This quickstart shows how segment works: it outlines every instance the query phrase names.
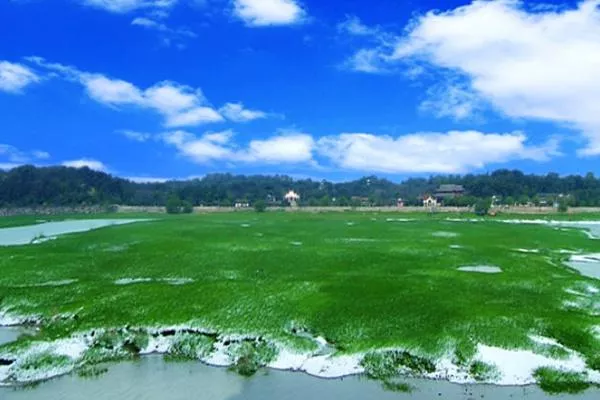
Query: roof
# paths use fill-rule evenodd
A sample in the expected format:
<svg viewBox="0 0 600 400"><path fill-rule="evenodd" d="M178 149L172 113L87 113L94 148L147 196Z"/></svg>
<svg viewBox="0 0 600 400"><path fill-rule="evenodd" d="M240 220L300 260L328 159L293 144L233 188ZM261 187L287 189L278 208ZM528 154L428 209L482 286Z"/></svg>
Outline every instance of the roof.
<svg viewBox="0 0 600 400"><path fill-rule="evenodd" d="M437 192L461 192L465 191L464 187L462 185L448 184L443 184L438 187Z"/></svg>

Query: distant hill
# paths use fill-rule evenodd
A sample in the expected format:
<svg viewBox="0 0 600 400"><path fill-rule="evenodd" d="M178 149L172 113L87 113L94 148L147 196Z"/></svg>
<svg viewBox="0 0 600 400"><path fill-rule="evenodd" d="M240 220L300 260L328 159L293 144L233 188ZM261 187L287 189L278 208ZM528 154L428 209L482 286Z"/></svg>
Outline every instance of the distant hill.
<svg viewBox="0 0 600 400"><path fill-rule="evenodd" d="M441 184L462 185L467 192L460 198L446 200L447 205L471 205L479 198L497 197L507 204L549 201L562 194L572 206L600 206L600 180L590 173L584 176L572 175L562 177L554 173L543 175L528 175L516 170L500 170L487 174L469 175L434 176L427 178L413 178L397 183L371 176L343 183L336 183L306 179L294 179L288 176L249 176L226 174L210 174L201 179L160 183L137 183L86 168L22 166L8 171L0 171L0 207L63 206L100 205L114 204L148 206L163 206L169 196L174 194L196 206L201 205L212 206L216 205L229 206L241 201L251 203L258 200L263 200L272 205L281 205L284 194L292 189L301 195L301 204L318 206L337 205L343 206L367 204L383 206L396 204L398 198L403 198L407 205L420 204L420 195L434 193Z"/></svg>

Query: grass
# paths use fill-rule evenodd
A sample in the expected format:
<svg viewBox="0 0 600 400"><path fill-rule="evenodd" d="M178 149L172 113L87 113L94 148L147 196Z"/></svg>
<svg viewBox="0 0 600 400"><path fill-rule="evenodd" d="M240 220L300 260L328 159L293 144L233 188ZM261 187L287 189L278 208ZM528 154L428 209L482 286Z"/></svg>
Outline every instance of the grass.
<svg viewBox="0 0 600 400"><path fill-rule="evenodd" d="M290 323L297 321L314 336L324 336L339 352L350 353L392 348L413 349L406 355L396 352L387 360L372 360L374 376L385 376L387 369L427 370L429 363L455 345L459 361L469 367L477 342L499 347L536 349L527 335L534 333L556 339L561 344L580 353L596 366L600 343L592 332L599 319L584 309L566 309L562 303L577 299L564 290L598 282L561 265L568 256L558 252L562 249L599 252L599 244L577 229L557 230L551 227L488 222L474 223L447 222L449 215L349 213L238 213L174 216L151 216L155 221L100 229L82 234L67 235L35 246L0 247L0 309L9 307L20 313L40 315L45 319L39 338L55 339L83 331L107 327L174 325L192 323L219 332L244 333L273 338L303 349L315 344L290 334ZM460 272L456 268L467 265L498 265L504 272L494 275ZM184 341L174 352L186 358L206 345ZM265 361L256 362L255 349L243 355L241 370L250 372ZM26 287L44 282L78 279L74 284L57 287ZM114 285L116 279L149 277L152 281L127 285ZM190 278L191 283L171 286L161 278ZM591 306L600 303L600 294L590 295L585 302ZM386 222L387 218L416 218L411 222ZM515 248L540 249L539 253L517 253ZM144 346L132 339L129 354ZM579 219L584 217L551 215L549 219ZM124 342L122 337L112 338L101 346ZM552 356L561 357L559 348L545 349ZM452 232L456 237L435 236L434 232ZM58 314L75 314L73 319L56 319ZM12 220L4 218L1 224L10 225ZM28 221L16 218L14 224Z"/></svg>
<svg viewBox="0 0 600 400"><path fill-rule="evenodd" d="M566 393L575 394L580 393L588 389L591 385L587 380L586 376L580 373L567 372L545 367L536 370L534 375L538 381L539 386L546 392L553 394Z"/></svg>

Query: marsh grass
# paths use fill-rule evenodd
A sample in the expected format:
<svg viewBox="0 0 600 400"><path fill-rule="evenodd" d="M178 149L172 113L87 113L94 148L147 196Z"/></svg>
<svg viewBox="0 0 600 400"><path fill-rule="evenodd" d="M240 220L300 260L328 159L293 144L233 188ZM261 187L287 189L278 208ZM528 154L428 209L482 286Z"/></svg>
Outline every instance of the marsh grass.
<svg viewBox="0 0 600 400"><path fill-rule="evenodd" d="M177 335L168 351L165 355L165 359L171 361L180 361L197 360L208 355L213 349L215 339L212 337L200 334L182 333Z"/></svg>
<svg viewBox="0 0 600 400"><path fill-rule="evenodd" d="M538 368L534 373L539 385L545 392L553 394L566 393L575 394L580 393L588 389L591 385L587 380L587 376L580 373L562 371L551 368L543 367L545 368Z"/></svg>
<svg viewBox="0 0 600 400"><path fill-rule="evenodd" d="M278 353L277 349L272 345L263 341L244 341L234 345L229 354L235 359L235 363L229 369L243 376L248 377L252 376L261 368L265 366L270 362L274 360Z"/></svg>
<svg viewBox="0 0 600 400"><path fill-rule="evenodd" d="M415 221L389 223L380 215L359 212L310 214L281 212L161 216L156 221L105 228L80 234L67 235L35 246L0 247L0 308L11 308L19 314L42 316L43 326L37 340L51 340L100 328L132 326L168 326L192 323L220 332L247 333L271 338L299 350L315 350L315 341L290 333L290 321L299 321L313 336L323 336L341 353L369 352L376 349L411 349L410 353L429 361L449 353L449 343L454 343L456 360L468 367L479 343L511 349L530 349L559 359L565 355L557 348L537 349L527 336L533 332L554 339L566 347L581 353L596 367L600 344L592 329L599 322L588 307L568 308L563 304L578 298L565 290L598 284L563 265L569 256L560 253L560 249L577 249L589 253L600 252L600 241L589 239L584 232L575 229L563 231L544 226L486 222L470 223L445 221L453 215L399 215ZM386 375L385 370L427 370L429 365L409 357L400 365L398 353L374 363L373 376ZM132 339L128 350L123 348L127 336L103 337L101 346L117 348L111 354L132 356L144 345ZM462 273L455 268L466 265L497 265L504 273L494 275ZM78 280L75 284L57 287L16 287L40 282L40 273L45 281ZM114 285L116 280L146 276L154 281L140 285ZM243 355L244 371L252 371L259 365L253 351ZM194 280L182 286L169 285L159 280L173 276ZM448 247L449 239L431 235L435 232L455 232L451 244L462 246L461 252ZM600 294L589 294L586 305L600 303ZM540 253L519 254L514 248L539 249ZM117 253L103 249L129 244ZM9 346L28 346L28 338ZM77 316L64 320L54 318L60 314ZM0 352L12 352L10 347L0 346ZM291 242L301 242L303 246L290 246ZM572 217L551 215L552 219ZM102 360L103 355L88 355ZM1 223L11 224L10 217Z"/></svg>

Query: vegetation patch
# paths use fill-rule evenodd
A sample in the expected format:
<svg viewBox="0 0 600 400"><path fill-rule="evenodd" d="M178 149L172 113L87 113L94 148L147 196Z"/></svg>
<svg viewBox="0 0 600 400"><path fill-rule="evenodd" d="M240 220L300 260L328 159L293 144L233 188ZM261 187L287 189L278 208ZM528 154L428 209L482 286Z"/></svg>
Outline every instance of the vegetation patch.
<svg viewBox="0 0 600 400"><path fill-rule="evenodd" d="M436 368L434 363L430 360L426 358L414 355L406 351L392 350L388 351L367 353L361 362L361 366L365 369L366 374L373 379L383 380L387 380L391 378L396 377L403 373L410 373L418 375L422 374L435 372Z"/></svg>
<svg viewBox="0 0 600 400"><path fill-rule="evenodd" d="M165 356L165 359L170 360L195 360L209 355L213 348L215 340L212 336L202 335L203 334L182 333L177 335L176 335L168 351Z"/></svg>
<svg viewBox="0 0 600 400"><path fill-rule="evenodd" d="M20 369L28 371L35 370L47 370L55 368L63 368L67 366L73 362L68 356L62 355L56 355L48 352L44 352L26 357L23 362L19 363L18 366Z"/></svg>
<svg viewBox="0 0 600 400"><path fill-rule="evenodd" d="M477 381L483 382L484 381L492 381L497 379L500 377L500 373L496 367L481 361L475 361L470 364L469 371L470 375Z"/></svg>
<svg viewBox="0 0 600 400"><path fill-rule="evenodd" d="M252 376L261 368L265 366L276 358L278 351L276 347L262 340L260 341L245 341L233 345L229 352L232 357L236 360L234 365L230 369L238 373L243 376L248 377Z"/></svg>
<svg viewBox="0 0 600 400"><path fill-rule="evenodd" d="M539 385L545 392L553 394L566 393L575 394L583 392L591 386L585 374L573 372L567 372L547 367L538 368L533 374Z"/></svg>

